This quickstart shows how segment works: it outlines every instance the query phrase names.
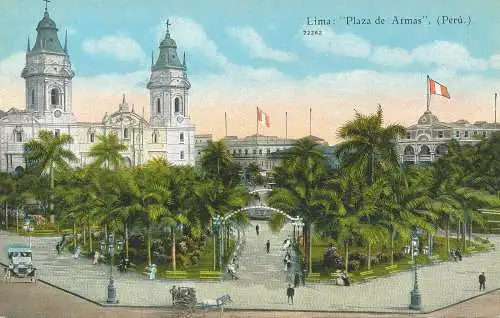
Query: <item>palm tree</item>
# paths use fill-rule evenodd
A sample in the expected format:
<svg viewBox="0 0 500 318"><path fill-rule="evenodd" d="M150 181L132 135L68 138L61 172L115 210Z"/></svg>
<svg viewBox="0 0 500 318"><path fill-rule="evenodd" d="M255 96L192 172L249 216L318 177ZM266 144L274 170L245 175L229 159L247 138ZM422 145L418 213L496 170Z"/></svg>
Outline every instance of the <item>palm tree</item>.
<svg viewBox="0 0 500 318"><path fill-rule="evenodd" d="M371 187L381 175L381 166L384 161L387 165L395 167L399 166L397 154L395 145L397 137L404 135L405 129L402 125L392 124L382 128L383 120L383 113L380 103L375 114L368 115L364 115L356 111L354 119L348 122L341 127L338 132L338 136L346 140L338 145L337 152L338 156L342 158L342 168L347 170L349 173L358 178L365 181L367 188ZM368 244L368 269L371 268L371 245L370 241ZM364 220L370 224L374 221L371 213L365 213Z"/></svg>
<svg viewBox="0 0 500 318"><path fill-rule="evenodd" d="M120 154L121 151L125 151L128 147L126 145L120 142L116 134L112 132L105 135L101 135L97 136L99 143L95 144L90 150L89 155L95 159L94 164L102 167L103 163L108 170L110 166L117 167L122 163L123 158Z"/></svg>
<svg viewBox="0 0 500 318"><path fill-rule="evenodd" d="M208 141L207 147L203 149L200 161L202 171L209 177L215 178L222 181L225 187L229 187L239 183L240 179L238 172L238 168L229 152L229 150L223 140L217 141Z"/></svg>
<svg viewBox="0 0 500 318"><path fill-rule="evenodd" d="M4 202L5 214L5 223L6 229L8 232L8 201L10 200L16 189L16 184L12 174L5 172L0 172L0 202Z"/></svg>
<svg viewBox="0 0 500 318"><path fill-rule="evenodd" d="M326 162L324 154L319 144L310 137L306 137L298 140L285 154L281 169L286 169L289 178L278 185L279 187L271 193L267 200L269 205L282 210L294 216L301 216L304 221L304 244L309 266L309 271L312 270L310 245L311 233L311 226L319 216L321 211L321 207L315 204L314 198L322 196L318 193L322 179L321 180L326 168Z"/></svg>
<svg viewBox="0 0 500 318"><path fill-rule="evenodd" d="M50 184L51 198L54 187L54 169L59 168L65 169L69 168L69 162L76 161L76 155L71 151L65 147L73 141L72 137L66 134L54 135L50 132L45 130L39 131L39 138L29 140L26 144L26 150L24 154L25 159L28 165L35 166L40 173L48 173L50 178ZM52 200L49 198L49 213L52 213Z"/></svg>

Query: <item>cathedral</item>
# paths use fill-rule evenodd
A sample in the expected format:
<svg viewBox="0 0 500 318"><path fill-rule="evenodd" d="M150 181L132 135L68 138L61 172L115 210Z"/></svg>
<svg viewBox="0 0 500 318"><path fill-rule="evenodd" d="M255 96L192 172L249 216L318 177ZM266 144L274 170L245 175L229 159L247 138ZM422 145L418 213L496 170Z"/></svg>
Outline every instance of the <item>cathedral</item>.
<svg viewBox="0 0 500 318"><path fill-rule="evenodd" d="M75 75L72 69L68 50L66 34L63 47L58 37L56 24L50 17L46 7L43 17L38 24L36 42L32 46L28 40L25 66L21 71L21 76L25 81L25 109L10 108L7 112L0 111L0 171L18 172L24 168L25 164L23 156L25 142L32 138L36 138L40 130L48 130L55 135L67 134L72 136L73 141L68 147L79 158L74 166L82 166L93 161L89 156L90 148L98 142L97 136L111 133L115 133L128 149L122 152L125 166L135 166L147 163L151 158L162 157L175 165L194 165L196 153L195 148L195 126L190 123L189 96L190 83L188 79L185 55L181 63L178 56L176 43L170 34L167 23L166 35L159 45L159 52L156 62L152 61L149 81L147 85L149 92L149 120L135 112L134 107L130 107L124 96L116 111L111 114L105 114L101 122L79 122L73 113L72 94L72 80Z"/></svg>

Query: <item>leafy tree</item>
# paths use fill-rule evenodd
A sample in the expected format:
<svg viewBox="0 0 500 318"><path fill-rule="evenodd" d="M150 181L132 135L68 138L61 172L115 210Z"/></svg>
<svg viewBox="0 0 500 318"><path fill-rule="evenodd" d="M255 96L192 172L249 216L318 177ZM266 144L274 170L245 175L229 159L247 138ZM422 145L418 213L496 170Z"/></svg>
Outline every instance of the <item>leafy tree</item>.
<svg viewBox="0 0 500 318"><path fill-rule="evenodd" d="M104 166L108 169L111 167L119 167L123 160L123 158L120 154L120 152L124 151L128 148L125 144L121 143L116 134L112 132L105 135L98 135L97 137L99 141L97 144L93 145L90 151L89 155L95 159L94 164L98 166Z"/></svg>

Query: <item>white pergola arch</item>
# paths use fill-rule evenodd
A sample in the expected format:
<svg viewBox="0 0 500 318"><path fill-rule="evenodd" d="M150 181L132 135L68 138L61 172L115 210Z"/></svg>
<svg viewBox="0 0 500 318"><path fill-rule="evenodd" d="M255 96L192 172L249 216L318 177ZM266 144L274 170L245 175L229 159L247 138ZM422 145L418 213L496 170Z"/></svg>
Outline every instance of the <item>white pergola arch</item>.
<svg viewBox="0 0 500 318"><path fill-rule="evenodd" d="M283 215L291 221L299 221L300 217L298 216L294 217L281 210L267 206L259 205L255 206L248 206L238 210L234 211L227 215L223 217L222 218L223 223L224 222L231 218L233 216L238 213L245 212L251 210L258 209L271 211L275 213L279 213Z"/></svg>

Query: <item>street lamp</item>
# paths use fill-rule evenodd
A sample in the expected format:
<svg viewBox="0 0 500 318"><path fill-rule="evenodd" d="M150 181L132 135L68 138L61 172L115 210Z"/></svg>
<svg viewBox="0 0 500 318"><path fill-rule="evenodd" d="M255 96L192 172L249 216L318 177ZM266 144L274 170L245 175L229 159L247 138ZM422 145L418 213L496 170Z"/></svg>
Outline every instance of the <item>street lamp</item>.
<svg viewBox="0 0 500 318"><path fill-rule="evenodd" d="M216 249L217 251L216 244L216 236L218 236L220 229L221 221L221 217L217 215L218 216L212 217L212 224L213 240L213 244L214 256L213 254L214 260L213 258L214 269L215 271L216 257ZM220 247L222 246L219 246L219 254L218 252L219 258L219 271L221 267L221 262Z"/></svg>
<svg viewBox="0 0 500 318"><path fill-rule="evenodd" d="M417 257L419 242L418 234L417 229L414 229L412 233L412 250L411 248L414 267L414 287L410 294L411 296L411 302L409 307L410 309L419 310L421 309L421 295L419 290L418 289L417 265Z"/></svg>
<svg viewBox="0 0 500 318"><path fill-rule="evenodd" d="M108 243L110 263L110 272L109 283L107 289L107 303L114 304L118 303L118 300L116 298L116 289L114 285L113 272L113 266L114 246L115 242L113 233L111 233L108 237ZM120 251L123 245L123 241L118 240L117 242L116 240L117 249ZM101 249L103 246L102 241L101 243Z"/></svg>
<svg viewBox="0 0 500 318"><path fill-rule="evenodd" d="M29 240L29 246L31 249L31 232L35 231L34 230L33 226L30 225L29 221L23 226L24 230L28 232Z"/></svg>

